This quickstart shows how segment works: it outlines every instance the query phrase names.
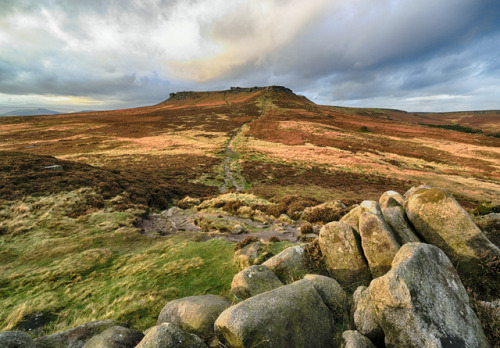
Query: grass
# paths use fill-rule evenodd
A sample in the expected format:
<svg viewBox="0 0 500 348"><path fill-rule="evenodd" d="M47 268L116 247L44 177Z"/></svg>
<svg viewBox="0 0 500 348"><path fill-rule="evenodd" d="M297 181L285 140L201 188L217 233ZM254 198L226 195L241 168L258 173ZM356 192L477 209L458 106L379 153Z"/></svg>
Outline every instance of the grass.
<svg viewBox="0 0 500 348"><path fill-rule="evenodd" d="M129 322L132 327L143 330L155 324L158 314L167 301L180 297L203 294L228 294L232 278L237 271L232 262L233 243L217 239L200 243L188 237L177 235L159 238L152 238L141 235L134 225L136 216L129 212L116 212L106 208L75 218L66 217L68 209L82 198L88 189L42 197L28 197L18 202L3 202L1 213L3 234L0 239L0 330L13 330L25 316L34 312L43 312L53 314L53 320L46 328L47 334L95 320L112 319Z"/></svg>

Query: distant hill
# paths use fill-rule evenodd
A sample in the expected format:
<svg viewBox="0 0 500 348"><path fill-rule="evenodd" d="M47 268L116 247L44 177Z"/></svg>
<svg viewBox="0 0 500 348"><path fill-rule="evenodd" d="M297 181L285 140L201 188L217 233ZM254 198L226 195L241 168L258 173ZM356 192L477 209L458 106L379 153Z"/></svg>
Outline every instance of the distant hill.
<svg viewBox="0 0 500 348"><path fill-rule="evenodd" d="M25 109L19 109L7 112L1 115L0 116L27 116L44 115L48 115L61 114L61 112L56 111L43 108L29 108Z"/></svg>

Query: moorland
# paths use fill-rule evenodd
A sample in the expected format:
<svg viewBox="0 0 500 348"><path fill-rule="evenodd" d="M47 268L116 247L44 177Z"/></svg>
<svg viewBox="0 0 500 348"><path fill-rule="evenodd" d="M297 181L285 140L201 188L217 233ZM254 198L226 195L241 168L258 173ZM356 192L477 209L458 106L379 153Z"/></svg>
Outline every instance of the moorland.
<svg viewBox="0 0 500 348"><path fill-rule="evenodd" d="M265 239L268 258L301 239L301 229L316 233L323 224L340 219L339 215L325 208L306 215L307 208L338 199L348 208L365 200L377 200L385 191L392 190L402 193L421 184L444 188L471 214L480 215L500 210L500 111L437 113L413 113L391 109L353 108L318 105L284 87L273 86L260 88L232 88L226 91L172 93L168 99L156 105L130 109L54 115L0 118L0 329L9 331L23 326L34 313L42 313L44 318L39 334L48 334L98 319L113 319L127 322L141 330L152 326L163 305L169 300L192 295L229 293L231 281L239 269L232 261L235 244L253 235ZM498 234L494 231L487 236L498 246ZM163 220L176 215L175 226Z"/></svg>

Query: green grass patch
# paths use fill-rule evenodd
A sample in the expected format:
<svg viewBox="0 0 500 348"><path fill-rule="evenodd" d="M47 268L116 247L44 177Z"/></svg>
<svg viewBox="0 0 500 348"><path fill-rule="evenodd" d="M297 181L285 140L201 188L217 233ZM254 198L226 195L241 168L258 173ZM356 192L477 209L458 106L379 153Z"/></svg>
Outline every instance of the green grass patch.
<svg viewBox="0 0 500 348"><path fill-rule="evenodd" d="M143 330L155 324L160 310L168 301L181 297L203 294L228 294L232 279L237 270L232 263L233 243L218 238L200 243L189 237L177 235L158 238L151 238L140 234L138 229L134 227L135 215L124 212L114 212L105 209L73 219L65 216L66 208L59 202L66 197L78 197L78 192L36 199L27 198L21 202L13 202L3 205L0 211L5 232L0 238L0 330L13 330L25 315L35 312L51 313L53 319L45 329L47 334L67 329L93 320L112 319L129 322L132 327ZM46 205L40 205L40 200L45 200Z"/></svg>

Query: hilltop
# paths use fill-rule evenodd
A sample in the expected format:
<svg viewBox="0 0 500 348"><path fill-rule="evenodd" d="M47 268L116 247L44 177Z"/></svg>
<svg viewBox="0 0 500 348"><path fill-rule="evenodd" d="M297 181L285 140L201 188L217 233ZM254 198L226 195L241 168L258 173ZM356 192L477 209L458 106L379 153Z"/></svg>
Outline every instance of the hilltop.
<svg viewBox="0 0 500 348"><path fill-rule="evenodd" d="M301 241L313 241L325 224L340 219L365 200L376 201L387 191L405 192L411 188L424 184L445 189L476 219L492 242L498 244L498 230L493 220L481 220L483 215L500 212L500 138L495 137L500 122L496 111L440 114L417 114L398 110L318 105L284 86L234 88L223 91L179 91L157 105L119 110L38 116L0 118L0 293L0 328L9 330L26 327L35 314L45 318L35 335L54 333L94 320L109 319L125 321L142 330L152 326L164 303L181 297L204 294L228 295L232 279L242 264L237 251L259 242L259 263ZM321 263L321 253L310 249L311 259ZM483 291L474 289L481 299L491 300ZM474 280L466 279L468 287L475 288Z"/></svg>

